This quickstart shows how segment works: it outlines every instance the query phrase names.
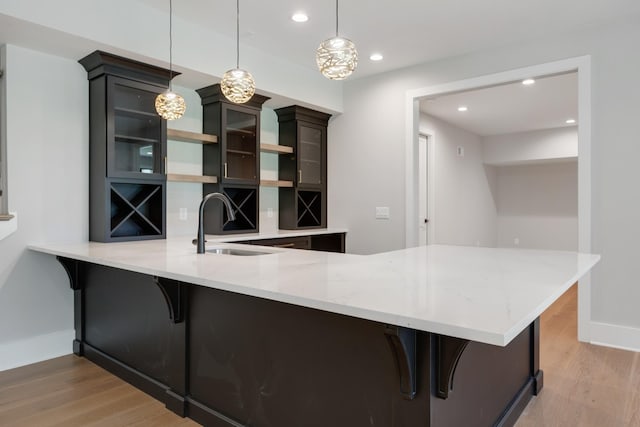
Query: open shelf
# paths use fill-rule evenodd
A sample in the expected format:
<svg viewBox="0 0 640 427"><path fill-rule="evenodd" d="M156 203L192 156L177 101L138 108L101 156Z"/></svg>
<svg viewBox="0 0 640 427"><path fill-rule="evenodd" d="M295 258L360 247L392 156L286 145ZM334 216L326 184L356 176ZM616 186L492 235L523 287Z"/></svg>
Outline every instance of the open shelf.
<svg viewBox="0 0 640 427"><path fill-rule="evenodd" d="M293 152L293 147L274 144L261 143L260 146L260 150L263 152L275 153L280 154L292 154Z"/></svg>
<svg viewBox="0 0 640 427"><path fill-rule="evenodd" d="M246 156L250 156L255 157L255 153L253 152L241 150L231 149L227 149L227 153L237 154Z"/></svg>
<svg viewBox="0 0 640 427"><path fill-rule="evenodd" d="M283 187L281 188L289 187L293 187L293 182L291 181L277 180L261 180L259 185L266 187Z"/></svg>
<svg viewBox="0 0 640 427"><path fill-rule="evenodd" d="M116 140L120 140L133 142L138 143L143 143L147 144L154 143L158 143L162 142L158 139L150 138L139 137L119 134L114 135L114 136Z"/></svg>
<svg viewBox="0 0 640 427"><path fill-rule="evenodd" d="M256 135L256 131L252 130L248 130L243 128L240 128L229 126L226 127L227 134L247 135L248 136L255 137Z"/></svg>
<svg viewBox="0 0 640 427"><path fill-rule="evenodd" d="M120 113L127 116L132 117L150 117L155 118L159 115L156 114L158 113L141 110L132 109L132 108L117 107L113 109L116 113Z"/></svg>
<svg viewBox="0 0 640 427"><path fill-rule="evenodd" d="M200 133L185 131L173 129L167 129L167 135L168 139L184 142L196 143L203 144L213 144L218 142L218 139L216 135L213 135Z"/></svg>
<svg viewBox="0 0 640 427"><path fill-rule="evenodd" d="M189 175L183 174L167 174L167 181L172 182L180 182L203 183L217 183L218 181L216 176Z"/></svg>

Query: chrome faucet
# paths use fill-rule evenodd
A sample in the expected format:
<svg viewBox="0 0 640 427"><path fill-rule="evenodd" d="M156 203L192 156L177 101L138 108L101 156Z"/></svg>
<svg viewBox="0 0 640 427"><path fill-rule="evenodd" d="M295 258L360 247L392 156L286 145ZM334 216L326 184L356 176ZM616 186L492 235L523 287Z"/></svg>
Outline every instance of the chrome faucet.
<svg viewBox="0 0 640 427"><path fill-rule="evenodd" d="M226 208L228 217L230 221L235 221L235 215L231 203L228 197L221 193L216 192L205 195L199 206L199 217L197 235L197 253L201 254L205 253L204 224L203 226L204 209L205 205L209 199L214 198L220 199L224 204Z"/></svg>

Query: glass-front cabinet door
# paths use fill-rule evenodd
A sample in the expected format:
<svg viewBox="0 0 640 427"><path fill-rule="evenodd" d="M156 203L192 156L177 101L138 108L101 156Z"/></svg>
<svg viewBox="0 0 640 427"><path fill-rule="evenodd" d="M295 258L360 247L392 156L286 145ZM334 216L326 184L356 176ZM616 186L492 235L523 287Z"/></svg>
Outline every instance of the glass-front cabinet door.
<svg viewBox="0 0 640 427"><path fill-rule="evenodd" d="M259 121L259 114L252 109L239 107L231 107L225 106L223 112L223 135L221 147L222 151L223 181L241 183L257 183L259 174L259 150L258 143Z"/></svg>
<svg viewBox="0 0 640 427"><path fill-rule="evenodd" d="M317 125L302 123L298 122L298 150L297 154L298 166L298 172L297 181L299 186L321 186L323 183L323 169L325 164L324 157L324 142L326 138L326 128Z"/></svg>
<svg viewBox="0 0 640 427"><path fill-rule="evenodd" d="M166 131L166 123L158 115L155 110L155 97L164 89L159 87L130 80L109 76L108 80L109 90L107 114L108 114L107 127L108 175L114 177L156 178L164 174L164 161L165 155L163 142Z"/></svg>

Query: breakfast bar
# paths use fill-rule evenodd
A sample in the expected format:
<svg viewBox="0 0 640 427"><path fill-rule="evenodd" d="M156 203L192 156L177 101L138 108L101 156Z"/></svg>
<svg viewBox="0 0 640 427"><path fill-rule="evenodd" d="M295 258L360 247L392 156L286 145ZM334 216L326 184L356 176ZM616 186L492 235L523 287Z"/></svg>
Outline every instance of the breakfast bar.
<svg viewBox="0 0 640 427"><path fill-rule="evenodd" d="M91 360L158 399L171 410L207 426L476 426L513 425L531 397L542 389L543 377L539 367L539 315L598 262L600 256L570 252L432 245L372 255L356 255L208 241L207 253L198 255L189 238L158 240L104 244L95 242L30 245L30 249L56 256L68 274L75 297L75 353Z"/></svg>

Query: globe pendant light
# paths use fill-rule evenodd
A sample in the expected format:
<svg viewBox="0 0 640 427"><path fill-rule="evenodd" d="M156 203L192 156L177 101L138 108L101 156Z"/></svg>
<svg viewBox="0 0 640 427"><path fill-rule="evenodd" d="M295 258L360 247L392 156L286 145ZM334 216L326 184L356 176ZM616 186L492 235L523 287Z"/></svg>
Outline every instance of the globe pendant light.
<svg viewBox="0 0 640 427"><path fill-rule="evenodd" d="M321 73L326 77L333 80L342 80L348 77L357 67L358 54L354 43L350 40L339 36L338 31L338 0L336 0L336 36L322 42L317 49L316 54L316 63Z"/></svg>
<svg viewBox="0 0 640 427"><path fill-rule="evenodd" d="M158 114L165 120L175 120L181 118L184 114L186 110L186 104L182 96L173 92L172 89L172 80L173 76L172 67L172 0L169 0L169 54L170 58L169 81L169 89L163 93L158 95L155 100L155 107Z"/></svg>
<svg viewBox="0 0 640 427"><path fill-rule="evenodd" d="M221 83L221 90L224 96L230 101L234 103L245 103L251 99L255 92L255 82L252 75L247 71L239 68L239 0L237 0L237 18L236 22L237 26L236 39L236 51L237 55L236 68L228 71L224 73Z"/></svg>

